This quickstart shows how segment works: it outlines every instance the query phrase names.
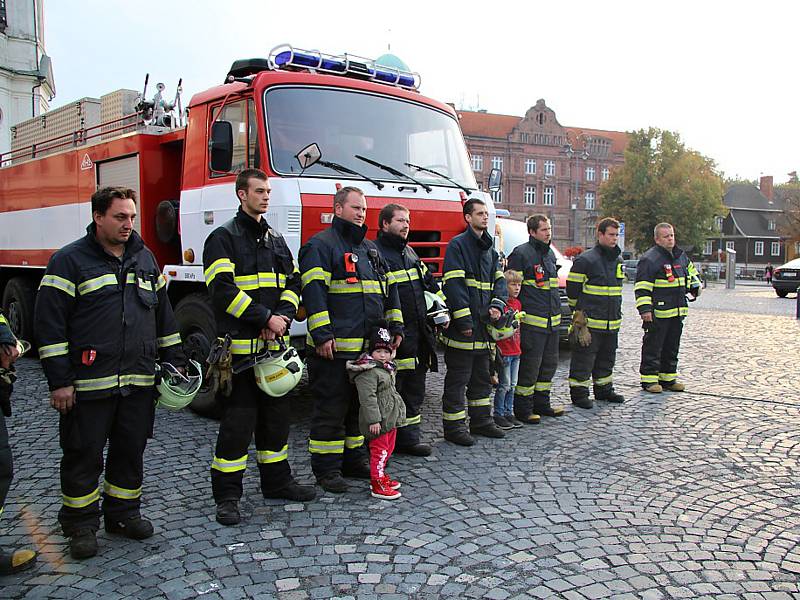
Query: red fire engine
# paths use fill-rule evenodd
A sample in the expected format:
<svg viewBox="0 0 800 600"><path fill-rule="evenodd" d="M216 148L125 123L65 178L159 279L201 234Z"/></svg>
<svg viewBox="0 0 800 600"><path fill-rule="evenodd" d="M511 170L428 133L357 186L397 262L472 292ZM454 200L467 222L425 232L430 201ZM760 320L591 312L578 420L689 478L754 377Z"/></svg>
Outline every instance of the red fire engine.
<svg viewBox="0 0 800 600"><path fill-rule="evenodd" d="M440 274L446 243L465 228L460 209L467 195L481 197L494 211L490 196L478 191L456 115L451 106L425 97L418 92L419 76L406 70L347 55L335 56L280 45L265 59L235 60L224 84L194 95L189 105L186 127L176 127L182 116L155 123L140 112L133 128L130 115L114 123L105 123L0 156L0 252L0 281L4 311L16 334L33 340L32 312L35 293L51 253L82 235L91 219L89 197L101 185L125 185L139 190L139 232L162 266L188 354L204 360L215 334L214 319L203 280L202 253L205 236L234 215L239 204L234 191L235 172L253 166L267 171L272 189L267 220L283 234L296 257L300 246L332 220L332 196L341 185L355 185L364 190L368 203L369 237L375 238L379 208L390 202L401 203L412 210L411 244L433 271ZM291 334L303 335L306 324L296 322ZM152 118L154 103L145 103L147 115ZM45 146L51 154L37 156Z"/></svg>

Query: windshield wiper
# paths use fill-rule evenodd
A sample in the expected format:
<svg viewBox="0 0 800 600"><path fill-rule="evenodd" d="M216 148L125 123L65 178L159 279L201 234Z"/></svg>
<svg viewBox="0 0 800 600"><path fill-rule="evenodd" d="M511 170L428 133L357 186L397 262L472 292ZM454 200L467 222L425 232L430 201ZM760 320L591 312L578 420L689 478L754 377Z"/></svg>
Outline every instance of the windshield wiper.
<svg viewBox="0 0 800 600"><path fill-rule="evenodd" d="M354 170L334 162L319 160L315 163L341 173L358 176L370 182L376 186L378 190L383 190L384 184L365 175Z"/></svg>
<svg viewBox="0 0 800 600"><path fill-rule="evenodd" d="M429 173L442 178L448 181L462 190L467 194L471 194L472 190L460 184L451 178L437 171L424 167L410 163L406 162L405 165L418 170Z"/></svg>
<svg viewBox="0 0 800 600"><path fill-rule="evenodd" d="M395 176L404 178L420 186L428 193L432 192L432 187L416 179L411 176L392 167L378 162L360 155L355 155L356 158L381 169Z"/></svg>

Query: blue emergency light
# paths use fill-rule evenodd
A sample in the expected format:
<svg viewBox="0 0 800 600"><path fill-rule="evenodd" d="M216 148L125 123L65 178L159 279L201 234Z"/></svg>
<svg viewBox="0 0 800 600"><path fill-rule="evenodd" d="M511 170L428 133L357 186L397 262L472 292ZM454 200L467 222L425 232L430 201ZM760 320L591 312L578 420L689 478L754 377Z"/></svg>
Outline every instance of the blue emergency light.
<svg viewBox="0 0 800 600"><path fill-rule="evenodd" d="M382 65L373 60L346 54L339 56L326 54L313 50L304 50L296 49L289 45L281 45L273 49L270 53L270 59L274 69L285 69L296 68L305 69L338 75L365 78L374 81L408 89L418 89L421 82L419 74L390 66Z"/></svg>

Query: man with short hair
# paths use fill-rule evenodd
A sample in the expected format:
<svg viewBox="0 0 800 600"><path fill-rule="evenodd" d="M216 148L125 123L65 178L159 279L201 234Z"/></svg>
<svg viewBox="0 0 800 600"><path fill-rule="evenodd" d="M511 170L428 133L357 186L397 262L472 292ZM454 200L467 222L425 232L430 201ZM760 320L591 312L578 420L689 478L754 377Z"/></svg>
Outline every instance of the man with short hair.
<svg viewBox="0 0 800 600"><path fill-rule="evenodd" d="M155 366L160 359L183 369L185 362L178 329L166 291L166 282L152 254L133 227L137 213L135 191L125 188L105 187L92 194L92 223L88 226L86 236L62 248L51 257L37 295L35 314L40 359L51 391L51 406L60 413L61 481L63 503L58 518L74 558L87 558L97 554L96 532L99 527L101 491L97 482L103 467L103 450L108 441L102 509L106 531L139 540L153 536L152 524L140 516L143 470L143 451L153 429Z"/></svg>
<svg viewBox="0 0 800 600"><path fill-rule="evenodd" d="M507 298L507 289L504 275L499 266L499 255L493 246L493 239L487 232L489 216L488 208L482 200L472 197L463 205L463 215L467 226L465 231L450 240L445 255L443 271L443 291L453 319L441 338L445 348L444 356L447 369L444 382L443 403L443 423L445 439L459 445L470 446L475 443L471 434L494 438L502 438L506 435L493 421L491 411L490 349L495 347L484 325L489 321L499 319L503 312ZM467 411L470 417L469 430L466 425Z"/></svg>
<svg viewBox="0 0 800 600"><path fill-rule="evenodd" d="M303 303L307 313L308 334L307 338L309 382L314 401L309 443L312 469L321 488L334 493L345 493L349 486L342 476L370 479L370 472L358 420L358 395L355 387L349 380L345 362L357 358L367 348L370 332L380 320L388 321L394 347L399 346L403 336L403 322L397 287L387 276L389 269L374 242L365 239L367 202L360 188L346 186L336 192L333 204L334 216L330 227L314 236L300 249L299 258L302 281Z"/></svg>
<svg viewBox="0 0 800 600"><path fill-rule="evenodd" d="M685 385L678 381L677 364L684 317L688 314L687 291L696 299L700 294L702 285L696 268L683 250L676 245L674 229L670 223L658 223L654 229L654 245L638 261L635 287L636 306L640 315L644 331L640 369L641 388L652 393L660 393L665 390L677 392L685 391Z"/></svg>
<svg viewBox="0 0 800 600"><path fill-rule="evenodd" d="M527 221L529 241L516 247L509 257L507 269L522 272L523 280L520 298L524 315L521 320L521 356L518 382L515 390L514 409L517 419L528 424L538 423L541 416L557 417L563 415L563 407L551 407L550 396L552 381L558 362L559 326L561 322L561 307L558 282L558 269L554 252L550 246L552 231L548 217L542 214L534 214Z"/></svg>
<svg viewBox="0 0 800 600"><path fill-rule="evenodd" d="M395 362L397 366L396 387L406 406L406 424L398 427L395 453L427 457L432 451L431 445L420 442L421 408L425 395L426 372L429 368L435 373L438 369L434 333L427 321L427 310L424 292L429 292L443 296L438 284L431 273L407 241L411 223L409 210L402 205L390 203L381 210L378 220L379 229L376 244L389 267L388 277L396 283L403 314L404 338L397 351Z"/></svg>
<svg viewBox="0 0 800 600"><path fill-rule="evenodd" d="M613 371L618 343L618 334L622 319L622 285L624 277L620 249L617 245L619 234L619 222L612 218L602 218L597 225L597 245L578 256L574 261L567 279L566 290L569 304L573 311L573 329L585 328L585 337L578 335L571 336L572 346L569 379L570 396L573 404L581 408L592 409L593 403L589 396L589 386L593 382L594 399L616 403L624 403L624 397L613 390Z"/></svg>
<svg viewBox="0 0 800 600"><path fill-rule="evenodd" d="M235 217L212 232L206 240L203 255L206 282L215 312L218 336L231 335L231 355L240 360L259 353L264 349L276 351L287 347L289 340L287 332L299 306L300 276L291 253L282 235L269 225L263 215L267 212L271 190L266 173L258 169L246 169L237 175L235 189L240 205ZM251 440L255 436L261 490L264 497L300 501L311 501L316 495L313 486L301 486L294 480L288 460L288 443L290 412L290 396L270 397L258 387L253 369L233 375L231 393L223 402L223 413L211 468L212 491L217 508L215 520L224 525L234 525L240 522L239 502L243 492L242 484Z"/></svg>

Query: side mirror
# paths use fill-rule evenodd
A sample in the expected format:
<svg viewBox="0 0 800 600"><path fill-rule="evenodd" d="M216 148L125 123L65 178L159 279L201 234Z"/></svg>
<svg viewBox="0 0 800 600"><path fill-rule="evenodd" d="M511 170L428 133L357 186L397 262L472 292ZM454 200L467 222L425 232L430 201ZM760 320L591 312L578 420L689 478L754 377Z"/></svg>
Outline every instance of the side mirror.
<svg viewBox="0 0 800 600"><path fill-rule="evenodd" d="M211 133L209 144L210 162L210 167L212 171L226 173L231 171L233 154L233 131L231 123L226 121L217 121L212 124Z"/></svg>
<svg viewBox="0 0 800 600"><path fill-rule="evenodd" d="M490 191L496 191L501 188L502 170L494 168L490 171L488 186L487 186Z"/></svg>
<svg viewBox="0 0 800 600"><path fill-rule="evenodd" d="M304 170L310 167L320 160L322 155L319 147L317 143L312 143L301 150L294 156L303 170Z"/></svg>

